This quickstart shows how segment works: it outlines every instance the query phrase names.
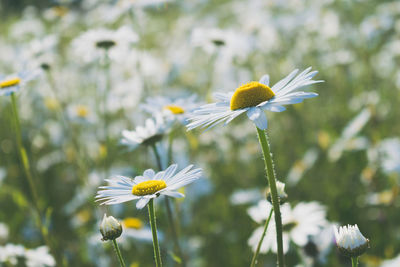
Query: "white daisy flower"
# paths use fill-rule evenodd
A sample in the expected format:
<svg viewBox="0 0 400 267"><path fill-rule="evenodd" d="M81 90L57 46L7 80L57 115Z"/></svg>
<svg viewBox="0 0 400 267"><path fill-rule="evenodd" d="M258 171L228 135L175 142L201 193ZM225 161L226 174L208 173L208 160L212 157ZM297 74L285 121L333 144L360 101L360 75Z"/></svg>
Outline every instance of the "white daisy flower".
<svg viewBox="0 0 400 267"><path fill-rule="evenodd" d="M40 70L36 70L34 71L26 71L9 75L5 76L0 74L0 96L4 95L7 96L19 91L27 82L35 78L40 72Z"/></svg>
<svg viewBox="0 0 400 267"><path fill-rule="evenodd" d="M164 135L169 131L170 126L170 122L166 121L160 116L156 116L155 118L146 119L144 126L138 126L135 130L131 131L127 130L123 130L122 133L123 138L122 138L121 142L123 145L127 145L130 149L134 150L137 146L142 145L151 145L161 140Z"/></svg>
<svg viewBox="0 0 400 267"><path fill-rule="evenodd" d="M137 34L128 27L124 26L115 31L103 28L90 30L77 37L73 42L72 45L77 55L83 58L84 61L89 62L98 59L102 58L104 55L104 51L107 50L110 58L114 60L122 60L127 53L129 49L131 44L137 42L139 38Z"/></svg>
<svg viewBox="0 0 400 267"><path fill-rule="evenodd" d="M346 226L342 226L338 228L334 225L334 230L337 248L345 255L349 257L357 257L364 253L369 246L369 240L363 236L357 225L352 226L350 225Z"/></svg>
<svg viewBox="0 0 400 267"><path fill-rule="evenodd" d="M283 249L284 253L288 253L290 241L301 247L306 245L310 236L314 236L320 233L321 229L327 224L326 217L326 212L325 208L316 202L305 203L301 202L292 209L288 203L282 205L281 210L283 230ZM266 200L261 200L257 205L249 208L248 213L253 220L261 224L266 220L272 207L272 205ZM270 250L275 253L277 252L275 222L273 218L271 218L266 235L260 249L260 253L266 253ZM264 226L262 225L255 230L248 241L249 246L255 251L262 234Z"/></svg>
<svg viewBox="0 0 400 267"><path fill-rule="evenodd" d="M172 99L165 97L160 96L147 98L144 104L141 105L141 108L145 111L151 114L161 114L161 115L172 119L176 119L185 125L188 121L187 120L191 113L199 105L196 101L196 96L192 94L192 96L184 98L180 98Z"/></svg>
<svg viewBox="0 0 400 267"><path fill-rule="evenodd" d="M392 259L383 261L380 266L381 267L396 267L400 266L400 255L396 256L398 257Z"/></svg>
<svg viewBox="0 0 400 267"><path fill-rule="evenodd" d="M193 165L190 165L175 174L177 168L177 164L172 164L164 171L156 173L151 169L144 171L143 176L137 176L133 179L122 176L115 176L110 179L105 180L109 182L109 186L101 186L99 191L97 192L96 201L100 201L103 204L110 205L117 204L132 200L138 200L136 206L139 210L146 206L148 202L152 199L162 195L179 198L185 196L175 190L186 185L198 179L202 175L202 171L200 168L192 169Z"/></svg>
<svg viewBox="0 0 400 267"><path fill-rule="evenodd" d="M263 130L267 129L267 119L263 111L268 110L274 112L281 112L286 109L283 105L300 103L305 99L317 96L318 94L311 92L298 91L299 89L312 84L322 82L311 79L319 72L315 71L311 71L311 66L296 76L298 70L296 69L283 79L270 88L269 85L269 75L264 75L259 82L253 81L245 84L237 88L235 92L223 93L216 93L215 96L219 102L208 104L194 110L193 115L188 119L192 122L187 126L189 131L198 127L205 128L203 127L211 128L216 125L223 122L227 124L240 115L246 113L249 119L254 122L257 127Z"/></svg>

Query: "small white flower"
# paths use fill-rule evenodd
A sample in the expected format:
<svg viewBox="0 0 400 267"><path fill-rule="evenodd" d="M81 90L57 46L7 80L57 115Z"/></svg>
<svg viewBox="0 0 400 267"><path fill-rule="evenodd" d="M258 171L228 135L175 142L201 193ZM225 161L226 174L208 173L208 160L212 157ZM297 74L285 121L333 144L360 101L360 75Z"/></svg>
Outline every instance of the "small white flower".
<svg viewBox="0 0 400 267"><path fill-rule="evenodd" d="M147 119L144 126L138 126L135 130L131 131L127 130L123 130L122 133L123 138L122 138L121 142L123 145L127 145L130 149L134 149L138 146L143 144L144 145L151 145L161 140L164 135L168 132L170 127L170 123L166 121L160 116L156 116L155 118Z"/></svg>
<svg viewBox="0 0 400 267"><path fill-rule="evenodd" d="M122 233L122 227L119 221L112 216L107 216L105 213L99 229L103 237L102 240L105 241L109 240L113 240L119 237Z"/></svg>
<svg viewBox="0 0 400 267"><path fill-rule="evenodd" d="M89 62L94 60L101 59L104 55L104 51L107 50L110 58L114 60L123 60L125 56L129 50L131 44L137 42L139 38L137 34L128 27L124 26L116 30L102 29L104 28L90 30L77 37L72 44L73 48L78 56L82 57L84 61Z"/></svg>
<svg viewBox="0 0 400 267"><path fill-rule="evenodd" d="M33 267L56 266L56 264L55 260L51 254L50 255L49 250L47 246L42 246L34 249L29 249L25 251L26 265L28 267Z"/></svg>
<svg viewBox="0 0 400 267"><path fill-rule="evenodd" d="M345 255L349 257L357 257L364 253L369 246L369 240L363 236L357 225L352 226L350 225L346 226L342 226L338 228L334 225L334 229L336 244L340 251Z"/></svg>
<svg viewBox="0 0 400 267"><path fill-rule="evenodd" d="M151 114L160 114L168 118L175 119L179 120L182 124L186 124L188 122L187 120L191 113L198 105L196 101L196 97L197 96L193 95L189 97L184 97L173 99L168 98L160 96L147 98L145 103L140 106L145 111Z"/></svg>
<svg viewBox="0 0 400 267"><path fill-rule="evenodd" d="M7 96L17 92L29 81L35 78L40 72L39 70L34 70L36 71L26 71L13 74L5 76L0 74L0 96L4 95Z"/></svg>
<svg viewBox="0 0 400 267"><path fill-rule="evenodd" d="M243 85L237 88L235 92L223 93L216 93L215 96L219 102L208 104L201 107L193 111L193 116L188 119L192 122L187 126L189 131L198 127L205 128L203 127L211 128L216 125L223 122L227 124L240 115L246 113L248 117L258 128L263 130L267 129L267 119L264 112L266 110L274 112L281 112L286 109L283 105L300 103L305 99L314 97L319 95L315 93L299 91L299 89L312 84L322 82L311 79L317 74L317 71L310 72L311 66L305 70L296 76L298 70L296 69L283 79L270 88L269 85L269 75L264 75L258 82L254 81Z"/></svg>
<svg viewBox="0 0 400 267"><path fill-rule="evenodd" d="M162 195L179 198L184 196L183 194L176 191L178 189L198 179L202 175L202 171L200 168L192 169L193 165L190 165L175 174L177 168L177 164L171 164L166 170L156 173L151 169L144 171L143 176L137 176L133 179L122 176L115 176L110 179L105 180L109 182L109 186L101 186L99 191L97 192L96 201L100 201L104 204L109 205L117 204L132 200L138 200L136 207L141 210L152 199Z"/></svg>
<svg viewBox="0 0 400 267"><path fill-rule="evenodd" d="M290 241L299 246L302 247L306 245L310 236L314 236L320 233L321 229L327 224L325 208L316 202L305 203L301 202L292 209L288 203L282 205L281 208L283 231L282 235L283 239L283 247L284 253L288 253ZM253 220L261 224L266 220L272 207L272 205L266 200L261 200L257 205L248 209L248 213ZM277 252L276 233L274 219L272 215L267 231L266 235L261 246L260 253L266 253L270 250L275 253ZM255 251L263 231L264 226L259 226L252 234L248 241L248 245Z"/></svg>

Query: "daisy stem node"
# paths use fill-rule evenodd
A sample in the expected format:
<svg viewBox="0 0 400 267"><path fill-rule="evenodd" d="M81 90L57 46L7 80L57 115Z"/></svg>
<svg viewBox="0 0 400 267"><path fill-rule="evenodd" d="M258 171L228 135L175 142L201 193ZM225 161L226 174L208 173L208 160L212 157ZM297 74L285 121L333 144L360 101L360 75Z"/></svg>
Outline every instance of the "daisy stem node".
<svg viewBox="0 0 400 267"><path fill-rule="evenodd" d="M267 134L266 132L258 128L257 127L257 131L260 143L263 153L268 181L270 189L273 208L275 216L274 215L275 220L277 241L277 262L279 267L284 267L283 241L282 240L282 222L280 210L280 206L277 189L276 182L275 174L273 165L272 156L270 150Z"/></svg>
<svg viewBox="0 0 400 267"><path fill-rule="evenodd" d="M161 267L162 265L160 251L157 234L156 220L154 208L154 199L151 199L149 202L148 206L149 218L152 232L153 242L154 255L156 266L157 267Z"/></svg>
<svg viewBox="0 0 400 267"><path fill-rule="evenodd" d="M273 213L273 208L272 210L271 208L270 213L266 221L262 235L258 244L255 252L252 259L250 267L255 267L257 263L257 258L262 244L267 230L268 228L269 223Z"/></svg>
<svg viewBox="0 0 400 267"><path fill-rule="evenodd" d="M112 241L114 248L115 251L119 260L121 267L125 267L126 266L122 257L122 255L118 245L116 239L113 239Z"/></svg>
<svg viewBox="0 0 400 267"><path fill-rule="evenodd" d="M357 267L358 265L358 257L351 257L352 265L352 267Z"/></svg>
<svg viewBox="0 0 400 267"><path fill-rule="evenodd" d="M11 95L12 108L15 126L16 134L16 139L20 158L23 165L23 169L25 173L33 199L33 204L36 215L36 220L37 224L46 244L49 248L55 257L57 261L57 266L64 266L63 262L58 256L58 254L52 245L48 234L48 230L42 221L41 216L41 210L39 206L39 199L37 191L31 171L28 157L26 151L25 147L23 146L21 130L20 121L17 106L17 102L14 92Z"/></svg>

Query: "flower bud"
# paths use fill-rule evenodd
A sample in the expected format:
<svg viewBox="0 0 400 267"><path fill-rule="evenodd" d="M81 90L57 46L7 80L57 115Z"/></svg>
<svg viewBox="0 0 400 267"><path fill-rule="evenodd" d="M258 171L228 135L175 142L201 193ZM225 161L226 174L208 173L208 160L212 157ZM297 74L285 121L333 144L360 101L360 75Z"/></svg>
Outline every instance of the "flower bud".
<svg viewBox="0 0 400 267"><path fill-rule="evenodd" d="M335 225L334 229L336 244L340 252L344 255L350 257L357 257L363 254L369 246L369 240L363 236L359 229L357 225L353 226L349 225L348 226L344 226L337 228Z"/></svg>
<svg viewBox="0 0 400 267"><path fill-rule="evenodd" d="M113 240L119 237L122 233L122 227L119 221L112 216L106 216L106 214L105 213L102 221L100 225L100 231L102 235L103 236L102 241Z"/></svg>
<svg viewBox="0 0 400 267"><path fill-rule="evenodd" d="M284 189L285 189L285 184L279 181L276 181L276 184L279 201L280 204L284 204L286 201L288 197ZM268 187L267 196L267 200L272 203L271 197L271 193L269 188Z"/></svg>

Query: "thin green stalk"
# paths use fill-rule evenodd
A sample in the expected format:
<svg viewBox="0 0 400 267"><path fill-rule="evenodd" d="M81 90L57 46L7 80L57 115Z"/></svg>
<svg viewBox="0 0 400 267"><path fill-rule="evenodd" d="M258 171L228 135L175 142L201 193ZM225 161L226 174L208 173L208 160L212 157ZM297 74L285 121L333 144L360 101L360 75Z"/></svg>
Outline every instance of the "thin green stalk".
<svg viewBox="0 0 400 267"><path fill-rule="evenodd" d="M156 267L161 267L162 265L160 251L157 235L156 219L155 215L154 206L154 202L153 204L154 199L152 199L149 201L148 208L149 216L152 233L153 241L154 256L156 265Z"/></svg>
<svg viewBox="0 0 400 267"><path fill-rule="evenodd" d="M358 265L358 257L351 257L352 265L352 267L357 267Z"/></svg>
<svg viewBox="0 0 400 267"><path fill-rule="evenodd" d="M113 239L112 242L114 246L115 251L119 260L121 267L125 267L126 266L124 262L123 258L118 245L116 239Z"/></svg>
<svg viewBox="0 0 400 267"><path fill-rule="evenodd" d="M179 240L177 232L177 229L174 218L173 219L172 211L170 203L168 196L164 196L168 220L170 227L171 232L173 241L174 243L174 248L177 254L181 261L181 265L185 267L185 262L183 256L183 254L181 248L179 244ZM159 170L161 171L162 169L161 159L155 144L153 145L152 146L153 152L154 152Z"/></svg>
<svg viewBox="0 0 400 267"><path fill-rule="evenodd" d="M255 267L257 262L257 258L263 241L267 230L268 228L269 223L273 213L273 209L271 209L270 213L266 221L262 235L258 244L255 252L252 259L250 267Z"/></svg>
<svg viewBox="0 0 400 267"><path fill-rule="evenodd" d="M275 174L273 165L272 156L270 150L267 134L266 132L262 130L257 127L257 131L259 139L263 153L268 181L271 193L271 198L274 212L275 216L274 215L275 220L277 241L277 262L279 267L285 267L283 250L282 233L282 222L280 210L280 205L277 191Z"/></svg>
<svg viewBox="0 0 400 267"><path fill-rule="evenodd" d="M48 229L44 225L41 218L41 210L39 204L39 199L38 194L31 171L28 157L26 151L25 147L23 145L22 139L21 128L20 123L15 94L13 92L11 95L12 108L15 126L16 132L16 139L20 158L23 165L24 172L27 179L32 196L33 200L33 204L37 219L36 219L38 226L46 244L49 248L56 259L59 266L64 266L63 261L59 258L58 254L52 245L48 233Z"/></svg>

